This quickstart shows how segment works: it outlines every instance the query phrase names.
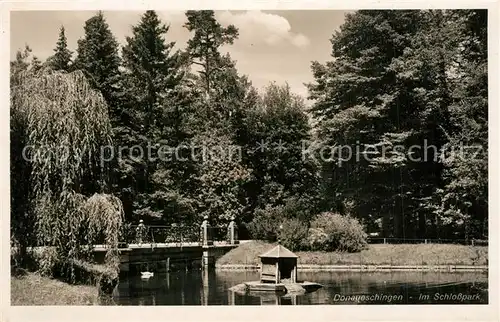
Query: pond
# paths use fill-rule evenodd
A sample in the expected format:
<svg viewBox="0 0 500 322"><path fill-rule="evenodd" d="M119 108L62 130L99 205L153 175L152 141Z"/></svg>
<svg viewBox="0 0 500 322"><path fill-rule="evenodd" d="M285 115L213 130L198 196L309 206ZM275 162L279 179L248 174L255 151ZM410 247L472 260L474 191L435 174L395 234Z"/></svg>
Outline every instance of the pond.
<svg viewBox="0 0 500 322"><path fill-rule="evenodd" d="M279 296L274 293L256 293L241 295L228 290L233 286L240 283L259 279L259 273L255 271L197 271L156 274L146 281L137 276L122 277L113 294L113 301L119 305L282 305L379 304L488 304L488 284L487 273L403 272L299 272L298 279L319 283L324 286L315 292L294 296Z"/></svg>

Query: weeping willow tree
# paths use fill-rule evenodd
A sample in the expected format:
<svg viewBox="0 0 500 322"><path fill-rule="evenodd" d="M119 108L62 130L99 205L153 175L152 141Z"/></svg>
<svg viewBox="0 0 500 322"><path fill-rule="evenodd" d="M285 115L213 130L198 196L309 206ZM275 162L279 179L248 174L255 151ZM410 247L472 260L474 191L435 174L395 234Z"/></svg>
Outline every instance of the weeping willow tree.
<svg viewBox="0 0 500 322"><path fill-rule="evenodd" d="M73 279L74 269L72 263L76 260L89 260L91 255L91 245L99 242L108 245L107 263L115 268L119 265L117 247L123 216L123 208L120 200L114 196L105 194L109 169L109 164L101 162L103 147L111 145L111 128L106 104L101 94L92 89L81 72L65 73L43 70L26 69L11 75L11 143L12 227L12 237L20 249L25 249L27 245L53 246L57 249L58 259ZM31 234L32 240L25 237Z"/></svg>

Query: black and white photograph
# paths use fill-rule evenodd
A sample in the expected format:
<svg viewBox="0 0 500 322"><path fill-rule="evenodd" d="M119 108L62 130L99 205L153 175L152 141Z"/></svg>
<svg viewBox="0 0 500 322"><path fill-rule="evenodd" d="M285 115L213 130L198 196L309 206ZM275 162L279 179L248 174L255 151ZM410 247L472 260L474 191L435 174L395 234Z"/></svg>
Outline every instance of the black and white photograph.
<svg viewBox="0 0 500 322"><path fill-rule="evenodd" d="M491 231L489 193L489 109L491 102L491 24L498 25L488 8L385 8L286 10L155 9L127 10L116 1L115 9L65 10L9 10L8 15L9 59L9 134L5 133L10 148L8 164L10 217L4 262L10 262L10 306L300 306L447 305L443 310L453 311L455 306L490 306L491 302Z"/></svg>

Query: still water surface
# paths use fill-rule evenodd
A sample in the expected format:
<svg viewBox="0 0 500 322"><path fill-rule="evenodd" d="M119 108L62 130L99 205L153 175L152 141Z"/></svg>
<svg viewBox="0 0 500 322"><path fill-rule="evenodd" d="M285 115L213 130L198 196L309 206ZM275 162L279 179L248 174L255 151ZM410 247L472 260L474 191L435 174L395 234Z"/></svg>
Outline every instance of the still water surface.
<svg viewBox="0 0 500 322"><path fill-rule="evenodd" d="M142 280L139 275L122 278L113 295L114 302L119 305L297 305L328 304L488 304L488 281L486 273L449 273L427 272L387 272L383 273L357 272L299 272L298 279L320 283L324 287L314 292L296 296L279 296L275 294L254 294L240 295L228 290L233 286L240 283L259 279L259 273L255 271L193 271L157 274L148 280Z"/></svg>

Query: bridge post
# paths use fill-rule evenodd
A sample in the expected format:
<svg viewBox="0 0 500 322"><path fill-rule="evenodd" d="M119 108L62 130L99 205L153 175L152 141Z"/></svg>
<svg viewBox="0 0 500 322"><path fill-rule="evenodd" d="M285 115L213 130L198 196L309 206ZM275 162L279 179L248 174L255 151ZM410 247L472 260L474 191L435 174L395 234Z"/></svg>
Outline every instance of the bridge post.
<svg viewBox="0 0 500 322"><path fill-rule="evenodd" d="M202 234L202 238L203 246L209 246L213 245L212 234L210 225L208 221L208 217L209 216L205 215L201 227Z"/></svg>
<svg viewBox="0 0 500 322"><path fill-rule="evenodd" d="M231 221L228 227L229 231L230 243L232 245L239 244L238 237L238 228L235 222L235 218L234 215L231 219Z"/></svg>
<svg viewBox="0 0 500 322"><path fill-rule="evenodd" d="M203 288L202 305L208 305L209 293L209 271L204 269L203 274L202 280L203 284Z"/></svg>
<svg viewBox="0 0 500 322"><path fill-rule="evenodd" d="M201 226L202 236L202 248L203 246L202 264L204 269L214 266L215 260L213 248L214 248L213 243L210 224L208 222L208 217L209 216L205 215Z"/></svg>
<svg viewBox="0 0 500 322"><path fill-rule="evenodd" d="M170 257L167 257L167 259L165 263L165 266L166 272L170 272Z"/></svg>

